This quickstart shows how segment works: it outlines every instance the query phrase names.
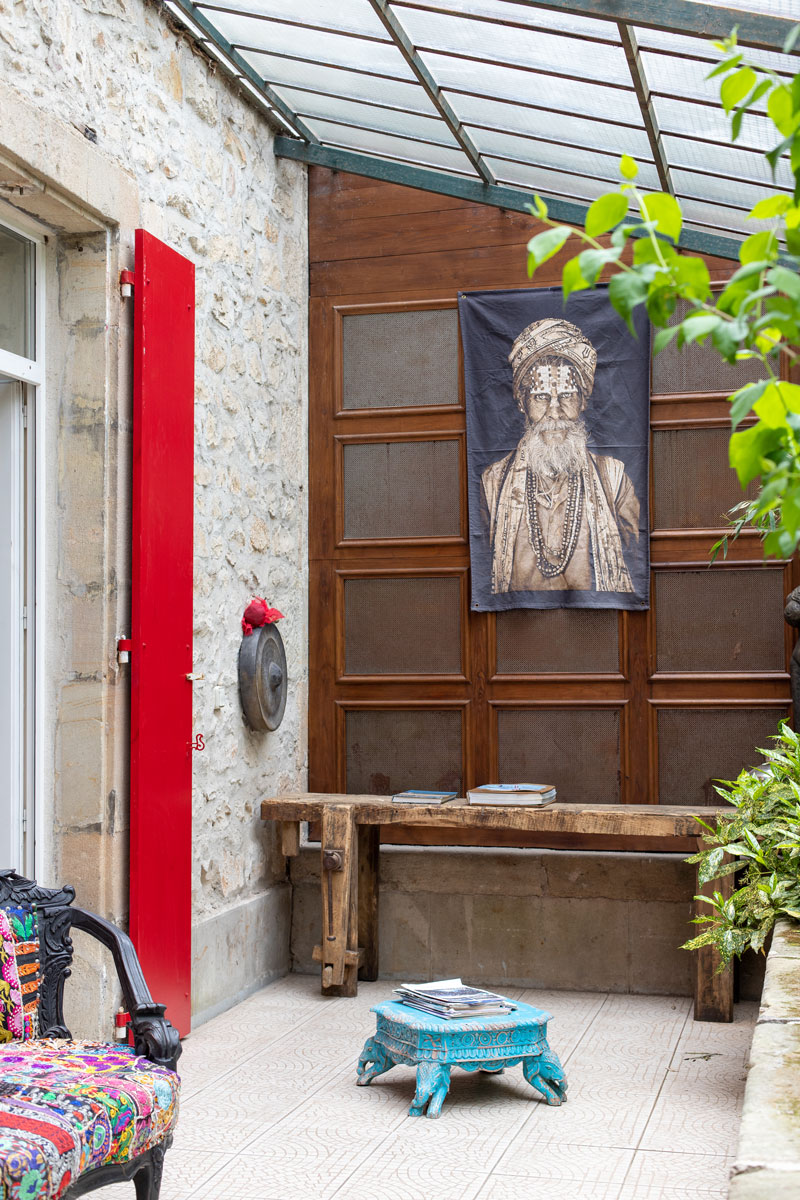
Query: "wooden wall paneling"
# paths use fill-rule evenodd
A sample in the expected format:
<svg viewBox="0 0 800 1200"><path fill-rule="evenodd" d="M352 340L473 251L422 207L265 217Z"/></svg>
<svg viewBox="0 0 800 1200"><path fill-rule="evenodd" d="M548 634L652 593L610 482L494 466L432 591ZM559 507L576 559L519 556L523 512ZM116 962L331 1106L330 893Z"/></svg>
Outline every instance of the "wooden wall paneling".
<svg viewBox="0 0 800 1200"><path fill-rule="evenodd" d="M318 497L328 502L323 538L312 507L313 550L330 561L312 567L312 628L333 640L333 563L341 579L370 572L431 573L461 571L467 596L469 556L467 539L463 388L463 364L459 353L459 405L343 410L341 391L342 321L348 315L455 307L460 289L530 287L525 270L525 243L538 229L533 219L430 194L312 168L310 175L310 216L312 379L312 479L319 463ZM638 803L658 801L657 719L659 709L767 708L779 713L788 703L788 675L782 672L738 672L656 673L655 640L658 614L653 610L619 614L620 674L497 674L495 614L469 612L462 629L463 678L437 676L335 677L323 656L320 673L312 659L312 690L335 715L328 718L312 709L311 724L325 726L319 746L331 758L318 790L345 789L345 710L367 706L461 708L464 787L498 777L497 713L503 708L617 709L621 712L620 797ZM343 540L341 453L350 441L421 440L457 435L462 443L462 538ZM728 404L722 392L653 394L650 427L655 430L729 428ZM678 571L707 566L709 548L721 536L721 529L653 529L651 537L651 563L660 570ZM764 569L761 543L756 533L745 532L713 569ZM559 284L562 261L574 253L571 243L535 278L538 286ZM707 259L712 280L723 281L731 273L728 261ZM798 563L782 564L787 585L800 582ZM787 661L796 635L787 627L785 644ZM336 542L328 537L334 513L339 513ZM315 435L328 442L328 459L318 450ZM392 828L392 841L403 832Z"/></svg>

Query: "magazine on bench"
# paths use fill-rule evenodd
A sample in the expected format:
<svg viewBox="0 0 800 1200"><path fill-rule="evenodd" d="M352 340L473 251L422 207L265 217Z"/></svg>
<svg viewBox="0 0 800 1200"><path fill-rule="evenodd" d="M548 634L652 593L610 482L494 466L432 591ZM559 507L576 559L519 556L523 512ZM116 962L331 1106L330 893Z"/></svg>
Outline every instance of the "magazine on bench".
<svg viewBox="0 0 800 1200"><path fill-rule="evenodd" d="M490 1015L503 1015L516 1009L516 1004L508 998L493 992L463 984L460 978L427 983L413 984L404 983L394 990L404 1004L446 1019L465 1018Z"/></svg>
<svg viewBox="0 0 800 1200"><path fill-rule="evenodd" d="M392 795L392 803L430 805L439 805L449 800L457 798L458 793L454 791L409 790Z"/></svg>

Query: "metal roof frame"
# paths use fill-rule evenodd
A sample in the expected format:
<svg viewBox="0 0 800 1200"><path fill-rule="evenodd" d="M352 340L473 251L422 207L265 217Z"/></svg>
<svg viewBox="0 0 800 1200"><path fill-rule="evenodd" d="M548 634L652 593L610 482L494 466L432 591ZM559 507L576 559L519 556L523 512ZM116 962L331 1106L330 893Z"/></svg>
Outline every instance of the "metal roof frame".
<svg viewBox="0 0 800 1200"><path fill-rule="evenodd" d="M657 85L647 77L656 67L642 52L697 64L713 63L713 54L699 42L696 55L683 44L670 51L668 38L647 44L646 30L694 38L725 38L735 24L741 46L779 53L795 22L779 15L682 0L506 0L502 15L493 15L488 1L478 13L423 0L362 0L374 19L359 30L360 13L352 3L341 27L321 20L318 10L305 15L302 2L260 13L251 0L161 0L162 6L185 25L210 56L254 99L277 135L274 148L277 155L518 211L528 211L533 192L503 182L502 164L517 162L528 170L548 172L541 187L554 218L581 224L588 209L587 184L605 176L576 162L557 165L532 161L524 147L537 142L580 154L614 158L613 129L628 130L645 139L651 154L636 153L639 162L654 164L662 190L700 205L681 233L682 247L736 259L743 231L733 229L736 211L750 211L736 188L784 189L748 173L747 154L765 154L761 147L724 141L702 111L719 107L688 74L688 91L664 90L670 74L659 68ZM629 74L598 78L590 63L582 75L566 69L570 57L553 42L553 61L537 55L509 61L508 39L488 32L493 25L575 40L577 63L584 45L600 44L621 51ZM534 77L564 80L588 86L571 105L541 103L534 84L500 85L497 93L487 93L497 75L486 75L483 89L465 85L456 66L439 81L437 71L445 72L444 59ZM322 40L322 54L331 46L330 59L305 55L283 36L275 49L267 35L262 44L250 45L236 39L256 28L240 17L260 22L264 30L281 26L336 36L329 42ZM601 145L582 144L581 133L564 138L537 119L526 123L525 113L553 113L555 121L580 121L596 131ZM345 104L414 115L442 123L441 138L423 120L404 131L401 118L387 129ZM397 77L388 71L392 51L382 50L381 69L375 69L365 52L341 50L337 37L393 48L405 66ZM704 161L697 148L703 144L737 152L742 169L733 174ZM282 90L326 96L317 113L289 104ZM553 173L587 180L582 195L571 199L572 183L551 200ZM593 88L636 96L636 108L628 112L624 101L593 105ZM439 147L448 153L441 168L422 161L412 144ZM725 180L733 188L730 200L710 199L701 179ZM363 86L325 88L328 71L363 77ZM520 141L517 156L513 144L480 147L480 131ZM695 143L695 154L669 154L664 137ZM460 42L447 46L442 16L461 23ZM505 106L482 120L476 101ZM487 55L470 23L483 23L487 30ZM416 12L414 40L402 20L403 11ZM728 210L727 225L715 223L714 209ZM750 142L762 137L763 126L750 125ZM547 23L547 13L579 20L563 22ZM520 9L520 20L507 19L508 4ZM385 153L373 148L379 137L387 137ZM439 22L426 26L423 14L434 14ZM752 116L763 121L764 109L751 109ZM515 111L520 110L520 128L512 128ZM353 131L353 136L339 138L336 129ZM659 120L659 101L670 104ZM726 227L733 237L708 231ZM591 21L608 25L608 37ZM672 172L684 173L681 188ZM429 28L434 40L419 35ZM637 107L641 124L632 121ZM779 75L787 67L778 59Z"/></svg>

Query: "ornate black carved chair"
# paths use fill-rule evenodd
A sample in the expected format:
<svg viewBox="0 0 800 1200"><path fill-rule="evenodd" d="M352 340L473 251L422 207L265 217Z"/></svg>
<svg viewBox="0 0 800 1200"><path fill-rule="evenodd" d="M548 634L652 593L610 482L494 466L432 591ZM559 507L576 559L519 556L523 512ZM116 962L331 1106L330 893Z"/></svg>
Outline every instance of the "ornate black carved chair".
<svg viewBox="0 0 800 1200"><path fill-rule="evenodd" d="M175 1072L181 1048L178 1032L164 1016L165 1007L152 1000L130 938L104 919L72 905L74 888L67 886L61 889L45 889L9 870L0 870L0 907L35 904L38 928L40 973L37 1039L72 1039L64 1023L63 1008L64 984L70 975L73 952L70 930L79 928L94 937L111 951L121 985L125 1007L130 1016L135 1053L155 1065L156 1083L166 1090L165 1080L177 1091L177 1083L164 1071ZM172 1143L171 1127L161 1140L124 1161L93 1166L78 1175L74 1170L67 1190L60 1192L60 1200L71 1200L113 1182L134 1181L137 1200L158 1200L165 1152ZM0 1107L6 1097L15 1098L14 1055L30 1043L6 1043L0 1047ZM119 1053L119 1046L109 1042L108 1051ZM27 1093L19 1093L29 1104ZM4 1194L0 1172L0 1193ZM71 1051L65 1042L65 1055ZM59 1047L54 1050L58 1062ZM50 1195L47 1191L32 1194ZM0 1118L0 1135L4 1132Z"/></svg>

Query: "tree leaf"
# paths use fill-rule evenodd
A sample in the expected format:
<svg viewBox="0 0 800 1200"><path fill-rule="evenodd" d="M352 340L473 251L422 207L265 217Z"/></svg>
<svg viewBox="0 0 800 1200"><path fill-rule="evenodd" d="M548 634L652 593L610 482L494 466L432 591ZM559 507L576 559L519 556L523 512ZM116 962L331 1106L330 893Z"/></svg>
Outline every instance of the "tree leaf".
<svg viewBox="0 0 800 1200"><path fill-rule="evenodd" d="M620 171L624 178L631 180L635 179L638 174L638 167L635 161L630 155L624 154L620 160L619 167Z"/></svg>
<svg viewBox="0 0 800 1200"><path fill-rule="evenodd" d="M783 45L782 52L785 54L790 54L793 50L800 36L800 24L798 24L790 31L785 40Z"/></svg>
<svg viewBox="0 0 800 1200"><path fill-rule="evenodd" d="M584 277L581 270L579 256L576 256L568 261L563 270L562 275L562 284L563 300L565 305L571 293L590 287L589 283Z"/></svg>
<svg viewBox="0 0 800 1200"><path fill-rule="evenodd" d="M761 260L773 260L777 258L778 250L777 238L773 230L763 230L750 236L741 244L739 254L740 262L744 265Z"/></svg>
<svg viewBox="0 0 800 1200"><path fill-rule="evenodd" d="M767 102L767 111L774 124L785 137L793 133L793 114L792 95L789 88L782 84L774 87Z"/></svg>
<svg viewBox="0 0 800 1200"><path fill-rule="evenodd" d="M628 211L628 202L627 197L618 192L613 192L602 195L592 203L587 213L585 223L585 232L592 237L597 237L607 232L616 226L626 215Z"/></svg>
<svg viewBox="0 0 800 1200"><path fill-rule="evenodd" d="M572 232L568 226L557 226L554 228L545 230L534 237L528 242L529 262L529 274L533 273L530 266L532 260L534 269L550 259L560 250Z"/></svg>
<svg viewBox="0 0 800 1200"><path fill-rule="evenodd" d="M646 301L648 293L648 285L637 272L622 272L613 276L609 282L609 298L612 305L619 314L625 321L631 333L636 335L632 320L632 313L635 307Z"/></svg>
<svg viewBox="0 0 800 1200"><path fill-rule="evenodd" d="M757 82L756 74L751 67L741 67L723 81L720 90L720 99L727 114L750 92Z"/></svg>
<svg viewBox="0 0 800 1200"><path fill-rule="evenodd" d="M779 442L777 431L759 422L758 424L732 434L729 446L729 463L736 471L742 487L762 473L762 460Z"/></svg>
<svg viewBox="0 0 800 1200"><path fill-rule="evenodd" d="M788 195L778 194L763 198L753 207L748 215L749 219L767 219L784 214L792 205L792 199Z"/></svg>
<svg viewBox="0 0 800 1200"><path fill-rule="evenodd" d="M675 198L666 192L648 194L642 199L648 219L656 222L658 231L673 239L677 244L682 226L682 215L680 206Z"/></svg>
<svg viewBox="0 0 800 1200"><path fill-rule="evenodd" d="M715 313L704 313L691 314L680 324L679 345L690 344L706 336L725 319Z"/></svg>
<svg viewBox="0 0 800 1200"><path fill-rule="evenodd" d="M708 73L705 78L708 80L733 69L742 61L743 55L741 53L730 58L725 59L721 62Z"/></svg>
<svg viewBox="0 0 800 1200"><path fill-rule="evenodd" d="M656 354L666 347L678 333L679 326L674 326L659 330L654 339L653 344L654 353Z"/></svg>
<svg viewBox="0 0 800 1200"><path fill-rule="evenodd" d="M732 425L734 430L745 416L747 416L768 385L769 380L763 380L756 383L750 383L742 387L730 397L731 407L730 413Z"/></svg>

